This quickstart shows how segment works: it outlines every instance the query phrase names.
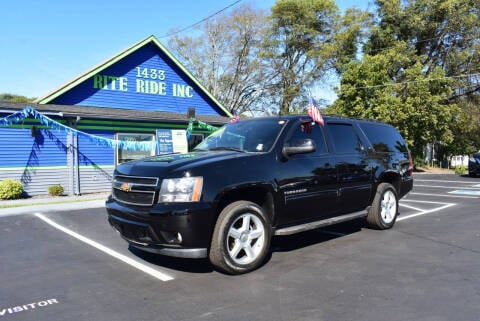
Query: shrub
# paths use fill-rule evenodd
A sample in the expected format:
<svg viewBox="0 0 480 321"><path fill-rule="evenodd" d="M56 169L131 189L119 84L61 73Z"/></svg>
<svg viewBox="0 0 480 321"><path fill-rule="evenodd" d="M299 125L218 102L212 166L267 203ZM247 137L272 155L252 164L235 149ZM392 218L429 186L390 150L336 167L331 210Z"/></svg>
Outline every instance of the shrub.
<svg viewBox="0 0 480 321"><path fill-rule="evenodd" d="M10 179L7 179L0 181L0 199L6 200L7 199L19 199L21 196L23 192L23 186L21 182L16 180Z"/></svg>
<svg viewBox="0 0 480 321"><path fill-rule="evenodd" d="M455 167L455 174L460 175L465 175L467 171L467 168L465 166L461 165Z"/></svg>
<svg viewBox="0 0 480 321"><path fill-rule="evenodd" d="M415 157L414 160L414 168L421 168L425 166L426 165L425 160L421 157Z"/></svg>
<svg viewBox="0 0 480 321"><path fill-rule="evenodd" d="M55 185L52 185L48 186L48 191L49 195L54 196L59 196L63 194L64 190L64 188L59 184Z"/></svg>

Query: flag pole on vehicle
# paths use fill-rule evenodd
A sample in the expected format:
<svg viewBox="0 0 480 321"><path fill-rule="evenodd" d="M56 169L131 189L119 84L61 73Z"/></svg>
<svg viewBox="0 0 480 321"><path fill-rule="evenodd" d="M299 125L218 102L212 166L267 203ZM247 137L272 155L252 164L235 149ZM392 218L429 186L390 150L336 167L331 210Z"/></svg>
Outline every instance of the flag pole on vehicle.
<svg viewBox="0 0 480 321"><path fill-rule="evenodd" d="M308 115L312 118L315 123L317 123L323 127L324 126L324 122L323 118L319 109L316 105L315 101L312 96L311 94L309 97L308 111Z"/></svg>

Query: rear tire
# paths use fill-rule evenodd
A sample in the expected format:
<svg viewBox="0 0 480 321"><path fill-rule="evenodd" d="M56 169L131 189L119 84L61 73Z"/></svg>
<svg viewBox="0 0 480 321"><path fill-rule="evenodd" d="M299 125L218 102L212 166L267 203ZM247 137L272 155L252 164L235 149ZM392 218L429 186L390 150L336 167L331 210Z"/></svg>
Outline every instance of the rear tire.
<svg viewBox="0 0 480 321"><path fill-rule="evenodd" d="M396 220L398 213L398 198L397 193L395 189L391 184L387 183L381 183L378 187L371 207L368 213L367 220L368 223L371 227L382 230L391 228L394 224Z"/></svg>
<svg viewBox="0 0 480 321"><path fill-rule="evenodd" d="M226 206L219 216L215 227L210 248L209 257L211 263L218 269L229 274L240 274L249 272L259 267L263 262L270 248L271 232L270 220L261 207L252 202L246 201L237 201Z"/></svg>

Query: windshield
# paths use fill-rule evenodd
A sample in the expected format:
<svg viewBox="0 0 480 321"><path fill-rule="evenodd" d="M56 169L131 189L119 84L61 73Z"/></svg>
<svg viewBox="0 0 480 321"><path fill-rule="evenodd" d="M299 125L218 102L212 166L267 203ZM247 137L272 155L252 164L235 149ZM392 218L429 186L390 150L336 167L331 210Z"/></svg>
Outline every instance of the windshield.
<svg viewBox="0 0 480 321"><path fill-rule="evenodd" d="M271 149L279 134L286 123L286 120L272 118L258 119L242 120L238 122L226 124L218 130L213 133L198 145L194 150L235 150L245 152L266 152Z"/></svg>

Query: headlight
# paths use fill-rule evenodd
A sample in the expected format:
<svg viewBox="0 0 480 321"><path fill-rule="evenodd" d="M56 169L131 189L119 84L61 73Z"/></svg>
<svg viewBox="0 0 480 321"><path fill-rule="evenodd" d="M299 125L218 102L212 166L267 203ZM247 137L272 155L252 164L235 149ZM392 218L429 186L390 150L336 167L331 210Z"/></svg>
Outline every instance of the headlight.
<svg viewBox="0 0 480 321"><path fill-rule="evenodd" d="M203 177L184 177L186 178L164 179L162 182L158 202L196 202L200 200L203 184Z"/></svg>

